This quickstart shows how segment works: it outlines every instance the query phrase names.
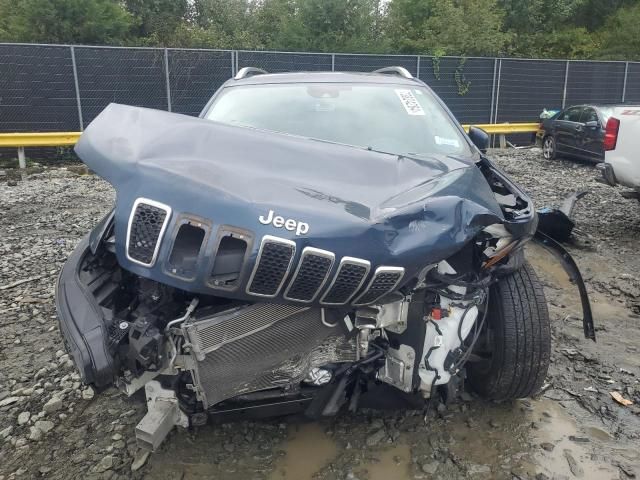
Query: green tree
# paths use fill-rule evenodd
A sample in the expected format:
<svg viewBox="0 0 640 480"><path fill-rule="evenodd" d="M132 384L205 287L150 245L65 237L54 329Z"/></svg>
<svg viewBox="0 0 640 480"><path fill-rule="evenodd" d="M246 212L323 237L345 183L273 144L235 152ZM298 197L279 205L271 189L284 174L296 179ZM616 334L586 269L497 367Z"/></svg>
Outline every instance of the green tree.
<svg viewBox="0 0 640 480"><path fill-rule="evenodd" d="M590 34L586 29L579 26L574 22L580 10L590 0L500 0L499 7L504 10L504 30L511 33L507 49L508 54L518 56L537 57L572 58L576 55L590 55Z"/></svg>
<svg viewBox="0 0 640 480"><path fill-rule="evenodd" d="M11 39L8 34L7 29L7 22L9 19L9 15L10 11L9 6L9 0L0 0L0 41L10 41Z"/></svg>
<svg viewBox="0 0 640 480"><path fill-rule="evenodd" d="M625 24L620 34L625 35L625 28L631 27L628 33L633 34L634 29L632 24L619 16L632 11L638 4L637 0L500 0L500 6L505 12L505 30L511 33L511 41L508 46L508 53L517 56L564 58L596 58L603 55L599 48L608 31L607 41L615 43L617 34L615 30ZM617 17L622 23L617 20L612 23L607 20L611 17ZM635 34L639 36L640 32L636 23Z"/></svg>
<svg viewBox="0 0 640 480"><path fill-rule="evenodd" d="M300 20L297 15L298 7L296 0L264 0L253 9L254 21L254 30L261 48L277 50L288 50L294 48L292 45L299 45L301 42L299 36L303 35L303 29L300 24Z"/></svg>
<svg viewBox="0 0 640 480"><path fill-rule="evenodd" d="M598 55L599 58L626 60L640 60L640 2L632 6L624 7L617 11L607 19L603 28L598 33L601 45Z"/></svg>
<svg viewBox="0 0 640 480"><path fill-rule="evenodd" d="M216 47L325 51L384 51L382 33L383 15L379 0L194 0L193 5L193 24L178 33L184 34L180 43L206 38L210 35L222 41Z"/></svg>
<svg viewBox="0 0 640 480"><path fill-rule="evenodd" d="M199 26L186 23L181 23L172 33L166 44L178 48L205 48L228 49L235 48L234 43L230 37L224 32L214 27L206 28L206 29ZM159 44L155 37L140 40L147 45L153 46Z"/></svg>
<svg viewBox="0 0 640 480"><path fill-rule="evenodd" d="M132 29L132 33L135 38L145 38L150 43L165 45L170 45L175 36L176 29L190 20L191 8L189 0L126 0L125 3L127 9L131 14L134 20L134 25Z"/></svg>
<svg viewBox="0 0 640 480"><path fill-rule="evenodd" d="M6 1L0 4L0 18L4 18L4 23L0 23L0 30L4 30L5 40L22 42L65 43L105 44L121 43L127 38L133 20L120 3L114 0L21 0L13 3Z"/></svg>
<svg viewBox="0 0 640 480"><path fill-rule="evenodd" d="M381 13L380 2L376 0L297 0L298 9L297 14L299 21L295 23L298 42L297 49L321 51L365 51L380 50L382 39L378 34L381 20Z"/></svg>
<svg viewBox="0 0 640 480"><path fill-rule="evenodd" d="M597 58L640 59L640 0L0 0L0 41L103 44L148 45L191 47L380 53L398 53L442 55L501 55L549 58Z"/></svg>
<svg viewBox="0 0 640 480"><path fill-rule="evenodd" d="M549 32L528 38L534 42L527 51L530 56L543 58L572 59L587 59L593 57L598 47L597 39L594 34L583 27L574 27L568 26Z"/></svg>
<svg viewBox="0 0 640 480"><path fill-rule="evenodd" d="M407 53L414 53L456 55L496 55L502 52L508 40L508 35L502 31L503 17L502 9L497 8L497 0L393 0L389 6L389 34L393 46L396 50Z"/></svg>
<svg viewBox="0 0 640 480"><path fill-rule="evenodd" d="M571 17L571 24L580 27L585 27L588 31L593 32L603 27L609 17L616 14L622 7L637 5L637 0L583 0L575 10L575 14Z"/></svg>
<svg viewBox="0 0 640 480"><path fill-rule="evenodd" d="M255 29L255 7L257 3L250 0L193 0L194 14L194 25L200 28L203 35L212 34L217 37L225 39L228 47L235 48L245 48L249 49L260 48L259 36ZM222 48L217 45L213 48Z"/></svg>

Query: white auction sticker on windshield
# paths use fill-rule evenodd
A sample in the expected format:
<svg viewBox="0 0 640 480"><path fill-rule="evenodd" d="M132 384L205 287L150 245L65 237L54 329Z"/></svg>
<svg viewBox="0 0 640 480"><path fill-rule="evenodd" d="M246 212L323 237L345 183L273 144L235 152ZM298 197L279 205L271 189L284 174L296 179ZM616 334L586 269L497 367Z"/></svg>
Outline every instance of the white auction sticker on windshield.
<svg viewBox="0 0 640 480"><path fill-rule="evenodd" d="M396 89L395 91L399 98L406 111L409 115L416 116L424 116L425 112L411 90L405 89Z"/></svg>
<svg viewBox="0 0 640 480"><path fill-rule="evenodd" d="M454 139L445 138L438 136L434 136L435 143L438 145L442 145L454 147L459 147L459 143L458 140Z"/></svg>

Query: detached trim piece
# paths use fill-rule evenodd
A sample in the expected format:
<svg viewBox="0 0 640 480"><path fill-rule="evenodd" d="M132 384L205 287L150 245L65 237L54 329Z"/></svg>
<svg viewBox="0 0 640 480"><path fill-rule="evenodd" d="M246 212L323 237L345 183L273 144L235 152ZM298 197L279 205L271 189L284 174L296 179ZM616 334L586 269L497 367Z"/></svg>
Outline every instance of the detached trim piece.
<svg viewBox="0 0 640 480"><path fill-rule="evenodd" d="M265 235L262 239L253 270L247 284L246 293L255 296L267 298L272 298L278 295L290 271L296 251L296 243L290 240L269 235ZM254 286L254 281L259 282L264 285L258 285ZM273 286L268 285L269 281L274 282ZM264 293L267 287L269 287L268 293ZM287 261L286 266L283 265L283 261ZM282 257L279 259L275 257Z"/></svg>
<svg viewBox="0 0 640 480"><path fill-rule="evenodd" d="M134 263L147 267L152 267L156 262L161 242L171 216L172 210L168 205L149 199L143 197L139 197L135 201L132 208L128 222L126 242L126 253L127 259ZM131 243L132 225L138 209L142 205L147 205L164 211L165 215L157 237L155 240L155 244L152 256L149 262L145 262L135 258L130 253Z"/></svg>
<svg viewBox="0 0 640 480"><path fill-rule="evenodd" d="M559 259L564 269L569 276L570 280L577 285L580 295L583 314L583 328L585 338L596 341L595 328L586 286L577 265L571 256L562 245L544 233L539 230L535 232L534 240Z"/></svg>
<svg viewBox="0 0 640 480"><path fill-rule="evenodd" d="M283 296L287 300L309 303L313 302L327 281L332 269L335 258L335 254L329 251L324 250L312 247L305 247L302 252L299 262L291 280ZM317 264L318 259L325 265L314 265L314 260Z"/></svg>
<svg viewBox="0 0 640 480"><path fill-rule="evenodd" d="M367 305L373 303L386 294L393 291L403 278L405 270L403 267L397 267L380 266L376 270L368 285L360 295L356 299L353 303L355 305Z"/></svg>

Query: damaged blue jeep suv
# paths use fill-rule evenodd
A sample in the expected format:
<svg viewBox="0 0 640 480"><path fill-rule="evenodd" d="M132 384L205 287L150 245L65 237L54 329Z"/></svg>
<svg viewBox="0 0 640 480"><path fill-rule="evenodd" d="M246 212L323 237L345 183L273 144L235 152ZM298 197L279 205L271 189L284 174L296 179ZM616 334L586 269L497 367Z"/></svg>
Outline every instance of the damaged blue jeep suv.
<svg viewBox="0 0 640 480"><path fill-rule="evenodd" d="M188 426L239 415L280 415L301 411L312 417L332 415L344 408L375 405L381 390L415 408L467 386L489 399L510 399L534 395L546 377L550 353L549 315L540 282L524 257L523 246L534 235L538 221L531 200L486 157L487 134L472 127L467 135L433 90L398 66L370 73L270 73L246 67L219 89L198 118L141 108L111 104L87 127L75 149L82 160L117 190L114 208L78 246L60 274L56 297L62 333L84 381L100 389L114 384L129 395L144 387L150 413L137 426L138 441L154 450L174 425Z"/></svg>

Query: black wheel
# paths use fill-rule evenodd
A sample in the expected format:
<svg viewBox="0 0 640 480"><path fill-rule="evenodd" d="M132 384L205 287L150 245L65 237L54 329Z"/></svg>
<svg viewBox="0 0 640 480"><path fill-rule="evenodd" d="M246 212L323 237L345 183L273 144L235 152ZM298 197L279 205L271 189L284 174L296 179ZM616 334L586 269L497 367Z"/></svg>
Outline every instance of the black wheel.
<svg viewBox="0 0 640 480"><path fill-rule="evenodd" d="M555 140L553 136L549 135L544 138L542 146L543 156L546 160L552 160L556 158L557 154L556 148L556 144Z"/></svg>
<svg viewBox="0 0 640 480"><path fill-rule="evenodd" d="M547 305L542 286L532 266L526 262L522 268L502 279L491 287L486 322L486 328L475 349L476 361L469 363L467 369L469 382L474 390L484 398L496 400L506 400L527 397L536 393L541 387L544 381L549 367L551 342L550 337L550 323Z"/></svg>

